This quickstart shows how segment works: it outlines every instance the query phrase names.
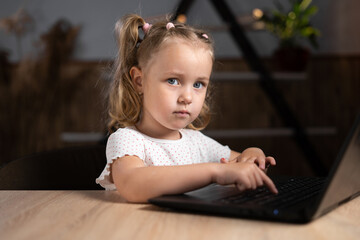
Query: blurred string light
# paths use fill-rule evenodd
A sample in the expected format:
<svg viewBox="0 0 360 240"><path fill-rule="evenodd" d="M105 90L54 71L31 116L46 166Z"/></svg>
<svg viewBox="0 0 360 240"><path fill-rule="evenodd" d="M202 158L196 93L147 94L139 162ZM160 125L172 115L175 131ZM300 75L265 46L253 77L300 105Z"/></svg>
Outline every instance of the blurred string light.
<svg viewBox="0 0 360 240"><path fill-rule="evenodd" d="M265 23L261 21L259 21L263 16L264 14L262 10L257 8L254 8L252 12L252 16L255 21L255 22L252 23L252 28L255 30L261 30L265 29Z"/></svg>
<svg viewBox="0 0 360 240"><path fill-rule="evenodd" d="M181 14L179 16L178 14L176 21L177 19L177 22L185 24L183 23L186 23L187 19L187 18L185 14Z"/></svg>
<svg viewBox="0 0 360 240"><path fill-rule="evenodd" d="M263 11L260 9L256 8L254 9L253 9L252 13L254 18L257 20L262 18L263 14Z"/></svg>

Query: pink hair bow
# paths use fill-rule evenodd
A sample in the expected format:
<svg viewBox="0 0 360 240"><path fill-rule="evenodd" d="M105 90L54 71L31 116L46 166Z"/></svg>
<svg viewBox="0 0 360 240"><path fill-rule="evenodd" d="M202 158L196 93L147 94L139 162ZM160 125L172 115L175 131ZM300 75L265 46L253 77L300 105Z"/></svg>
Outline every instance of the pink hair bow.
<svg viewBox="0 0 360 240"><path fill-rule="evenodd" d="M152 26L151 24L147 23L145 23L142 27L143 30L146 35Z"/></svg>
<svg viewBox="0 0 360 240"><path fill-rule="evenodd" d="M209 38L207 34L203 33L205 34L202 34L202 38L203 36L206 40L207 39Z"/></svg>
<svg viewBox="0 0 360 240"><path fill-rule="evenodd" d="M166 29L168 30L175 27L175 25L173 23L169 22L168 24L167 22Z"/></svg>

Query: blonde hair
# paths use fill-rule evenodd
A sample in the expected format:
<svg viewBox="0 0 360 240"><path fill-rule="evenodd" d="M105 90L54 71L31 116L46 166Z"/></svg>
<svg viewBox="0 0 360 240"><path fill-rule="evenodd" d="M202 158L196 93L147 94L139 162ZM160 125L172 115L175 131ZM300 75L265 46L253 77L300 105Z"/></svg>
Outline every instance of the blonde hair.
<svg viewBox="0 0 360 240"><path fill-rule="evenodd" d="M212 40L202 31L181 23L174 23L174 28L167 30L166 25L168 21L155 23L141 38L142 26L146 23L144 19L137 15L133 14L124 17L116 23L115 30L118 47L118 53L114 67L114 73L112 85L109 94L109 104L108 108L109 118L108 128L111 133L118 128L134 125L139 121L142 105L142 98L136 90L133 84L130 74L130 69L135 66L144 65L149 61L153 54L157 52L164 41L170 38L180 38L186 40L203 44L204 47L208 48L214 62L214 53ZM186 127L197 130L200 130L206 127L210 120L209 93L209 89L202 108L198 117L190 124Z"/></svg>

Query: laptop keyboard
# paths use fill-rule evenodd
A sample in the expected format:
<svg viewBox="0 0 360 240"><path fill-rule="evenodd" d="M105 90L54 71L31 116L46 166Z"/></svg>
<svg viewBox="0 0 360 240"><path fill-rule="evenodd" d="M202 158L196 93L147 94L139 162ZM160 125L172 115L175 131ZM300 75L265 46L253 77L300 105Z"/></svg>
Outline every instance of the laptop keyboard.
<svg viewBox="0 0 360 240"><path fill-rule="evenodd" d="M291 178L286 181L274 181L279 193L276 195L270 192L265 186L258 188L254 190L244 192L238 195L227 197L220 200L220 201L225 203L240 204L253 203L251 204L263 205L271 207L287 207L314 196L320 192L325 181L325 178L303 177L298 177L296 178Z"/></svg>

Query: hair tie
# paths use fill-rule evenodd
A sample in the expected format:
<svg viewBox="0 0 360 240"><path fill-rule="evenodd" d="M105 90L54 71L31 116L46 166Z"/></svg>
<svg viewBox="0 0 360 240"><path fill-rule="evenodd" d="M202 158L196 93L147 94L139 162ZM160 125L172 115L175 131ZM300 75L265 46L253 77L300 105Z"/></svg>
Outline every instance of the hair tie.
<svg viewBox="0 0 360 240"><path fill-rule="evenodd" d="M146 35L152 26L151 24L147 23L145 23L142 27L143 30Z"/></svg>
<svg viewBox="0 0 360 240"><path fill-rule="evenodd" d="M173 23L169 22L168 24L167 22L166 29L168 30L175 27L175 25Z"/></svg>
<svg viewBox="0 0 360 240"><path fill-rule="evenodd" d="M201 36L206 39L208 39L209 38L207 34L203 33Z"/></svg>

